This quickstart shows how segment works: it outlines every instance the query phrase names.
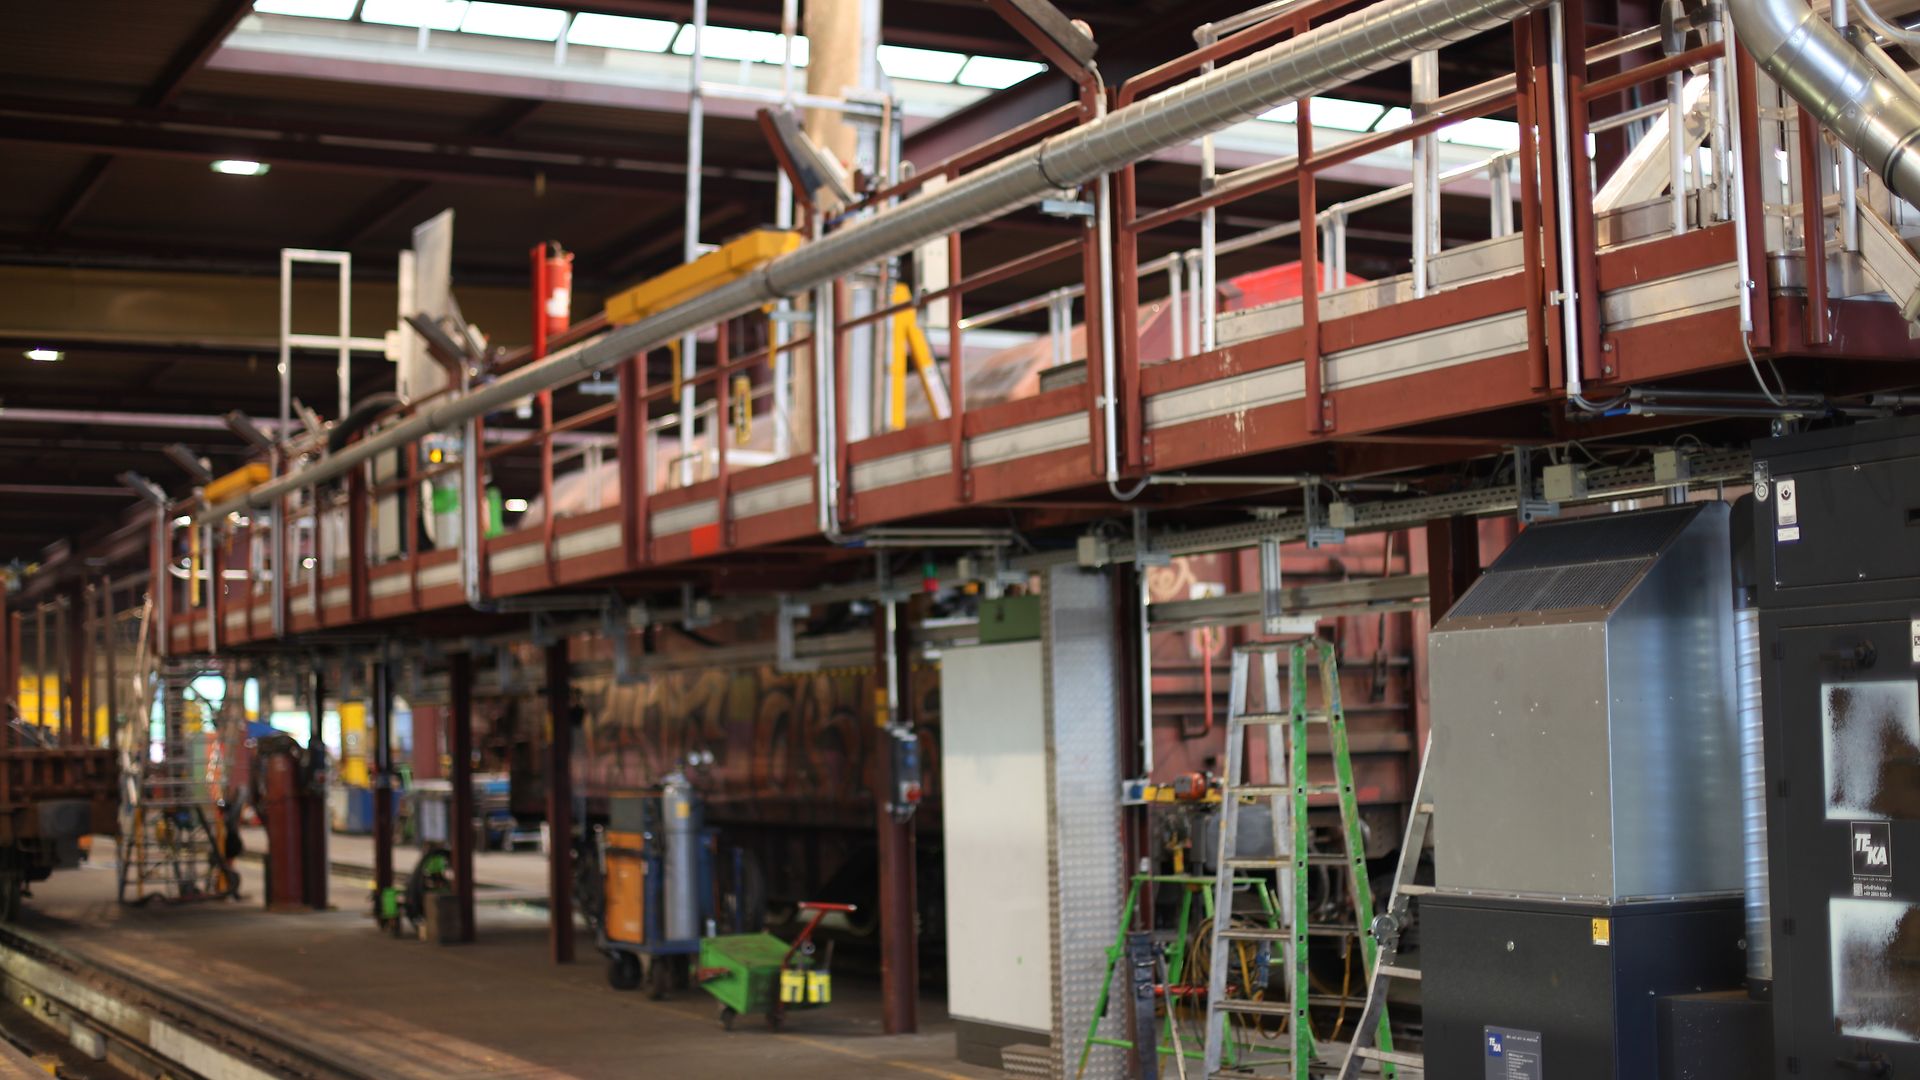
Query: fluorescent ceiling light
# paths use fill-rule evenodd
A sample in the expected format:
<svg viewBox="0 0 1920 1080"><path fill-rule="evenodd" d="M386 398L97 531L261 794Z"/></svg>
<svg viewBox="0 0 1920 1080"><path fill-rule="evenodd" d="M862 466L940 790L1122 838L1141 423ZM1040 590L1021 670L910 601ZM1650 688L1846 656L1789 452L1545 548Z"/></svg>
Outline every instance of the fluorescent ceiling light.
<svg viewBox="0 0 1920 1080"><path fill-rule="evenodd" d="M963 85L988 89L1002 89L1016 84L1045 70L1046 64L1029 61L989 56L974 56L966 62L958 74L956 81Z"/></svg>
<svg viewBox="0 0 1920 1080"><path fill-rule="evenodd" d="M466 0L364 0L360 17L362 22L390 25L417 27L425 25L428 29L449 31L459 29L468 7Z"/></svg>
<svg viewBox="0 0 1920 1080"><path fill-rule="evenodd" d="M708 25L701 36L702 54L709 59L740 60L778 65L782 60L784 46L782 35L772 32ZM674 40L671 51L677 55L690 56L693 50L694 27L690 24L683 27ZM796 35L793 42L793 57L796 66L806 67L809 53L807 38Z"/></svg>
<svg viewBox="0 0 1920 1080"><path fill-rule="evenodd" d="M1257 119L1283 123L1295 123L1297 118L1297 101L1290 101L1258 115Z"/></svg>
<svg viewBox="0 0 1920 1080"><path fill-rule="evenodd" d="M557 40L566 27L566 12L556 9L473 0L468 6L459 30L466 33L550 42Z"/></svg>
<svg viewBox="0 0 1920 1080"><path fill-rule="evenodd" d="M256 13L342 20L351 19L358 4L358 0L256 0L252 8Z"/></svg>
<svg viewBox="0 0 1920 1080"><path fill-rule="evenodd" d="M877 59L888 78L940 83L952 82L966 62L966 56L953 52L882 44L877 47Z"/></svg>
<svg viewBox="0 0 1920 1080"><path fill-rule="evenodd" d="M503 501L503 509L510 513L525 513L529 508L529 501L521 498L510 498Z"/></svg>
<svg viewBox="0 0 1920 1080"><path fill-rule="evenodd" d="M41 362L57 362L64 359L64 353L58 350L41 347L27 349L24 355L30 360Z"/></svg>
<svg viewBox="0 0 1920 1080"><path fill-rule="evenodd" d="M1501 150L1517 150L1519 146L1519 129L1515 122L1482 117L1466 119L1439 132L1440 141L1454 144Z"/></svg>
<svg viewBox="0 0 1920 1080"><path fill-rule="evenodd" d="M232 159L224 159L211 162L210 167L216 173L238 176L261 176L269 172L270 168L268 164L256 161Z"/></svg>
<svg viewBox="0 0 1920 1080"><path fill-rule="evenodd" d="M658 53L664 52L672 45L679 24L660 20L591 13L579 13L574 18L567 34L568 44Z"/></svg>

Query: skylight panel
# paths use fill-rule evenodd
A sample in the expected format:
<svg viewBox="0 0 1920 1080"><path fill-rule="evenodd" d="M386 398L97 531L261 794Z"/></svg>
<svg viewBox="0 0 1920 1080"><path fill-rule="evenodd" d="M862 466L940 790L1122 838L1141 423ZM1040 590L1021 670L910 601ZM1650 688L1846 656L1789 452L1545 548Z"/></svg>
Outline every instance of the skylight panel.
<svg viewBox="0 0 1920 1080"><path fill-rule="evenodd" d="M672 44L679 27L676 23L660 20L583 12L575 16L567 34L568 44L657 53L665 52Z"/></svg>
<svg viewBox="0 0 1920 1080"><path fill-rule="evenodd" d="M1511 121L1488 118L1471 118L1448 127L1439 132L1439 140L1448 143L1499 150L1517 150L1519 146L1519 130L1517 124Z"/></svg>
<svg viewBox="0 0 1920 1080"><path fill-rule="evenodd" d="M566 13L558 9L492 2L488 0L471 0L459 29L465 33L549 42L557 40L566 27Z"/></svg>
<svg viewBox="0 0 1920 1080"><path fill-rule="evenodd" d="M773 32L709 25L701 36L703 56L710 59L739 60L777 65L781 63L784 45L782 35ZM692 25L682 27L670 50L677 55L690 56L693 50L694 29ZM793 43L794 64L805 67L808 52L806 39L796 36Z"/></svg>
<svg viewBox="0 0 1920 1080"><path fill-rule="evenodd" d="M414 27L424 26L431 30L458 31L465 16L468 5L467 0L364 0L361 12L361 21L369 23Z"/></svg>
<svg viewBox="0 0 1920 1080"><path fill-rule="evenodd" d="M344 20L351 18L360 0L256 0L252 9L258 13L301 17Z"/></svg>
<svg viewBox="0 0 1920 1080"><path fill-rule="evenodd" d="M963 54L946 51L881 44L877 50L879 64L889 78L941 83L951 83L968 60Z"/></svg>
<svg viewBox="0 0 1920 1080"><path fill-rule="evenodd" d="M1312 99L1311 118L1315 127L1356 132L1368 132L1385 111L1383 107L1373 104L1332 97L1317 97Z"/></svg>
<svg viewBox="0 0 1920 1080"><path fill-rule="evenodd" d="M961 69L955 81L966 86L997 90L1017 84L1045 70L1046 64L1030 61L981 55L970 58Z"/></svg>

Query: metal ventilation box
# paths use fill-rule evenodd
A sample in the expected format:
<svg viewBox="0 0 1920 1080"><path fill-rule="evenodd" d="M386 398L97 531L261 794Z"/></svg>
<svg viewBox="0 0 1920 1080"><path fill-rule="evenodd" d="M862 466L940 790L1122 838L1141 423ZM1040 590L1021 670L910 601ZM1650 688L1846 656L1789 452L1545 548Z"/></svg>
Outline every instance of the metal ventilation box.
<svg viewBox="0 0 1920 1080"><path fill-rule="evenodd" d="M1436 884L1445 893L1610 904L1739 893L1742 881L1728 506L1697 503L1654 510L1536 523L1524 531L1432 631L1429 648L1433 731L1429 785L1437 811Z"/></svg>
<svg viewBox="0 0 1920 1080"><path fill-rule="evenodd" d="M1437 891L1420 902L1426 1061L1433 1077L1548 1077L1554 1080L1751 1080L1737 1053L1766 1043L1764 1007L1740 1009L1738 1026L1716 1021L1713 1049L1699 1054L1681 1037L1698 1026L1699 1008L1719 1001L1742 980L1742 867L1729 507L1702 503L1529 526L1433 630L1429 645L1433 736L1427 788L1435 807ZM1693 1017L1692 1026L1662 1016Z"/></svg>

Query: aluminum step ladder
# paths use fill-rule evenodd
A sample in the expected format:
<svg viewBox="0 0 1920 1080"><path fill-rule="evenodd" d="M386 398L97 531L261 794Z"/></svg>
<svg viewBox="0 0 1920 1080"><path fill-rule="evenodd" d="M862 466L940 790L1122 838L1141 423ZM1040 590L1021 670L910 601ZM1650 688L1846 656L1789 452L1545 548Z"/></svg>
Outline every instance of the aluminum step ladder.
<svg viewBox="0 0 1920 1080"><path fill-rule="evenodd" d="M1376 1044L1370 1037L1386 1014L1390 983L1396 980L1421 981L1421 971L1398 962L1402 936L1409 924L1411 901L1432 891L1432 887L1413 883L1431 824L1434 808L1425 798L1425 787L1431 744L1430 738L1417 778L1410 815L1387 907L1370 925L1377 952L1365 1005L1356 1026L1354 1039L1337 1075L1338 1080L1356 1080L1371 1061L1379 1064L1383 1073L1399 1067L1425 1074L1423 1055L1395 1050L1388 1044Z"/></svg>
<svg viewBox="0 0 1920 1080"><path fill-rule="evenodd" d="M1203 1077L1214 1078L1278 1076L1307 1080L1318 1055L1310 1023L1309 940L1315 936L1354 936L1359 940L1364 972L1370 980L1375 969L1375 941L1360 929L1372 925L1373 914L1334 644L1319 638L1236 647L1233 653L1211 945ZM1352 927L1310 925L1304 915L1309 905L1310 865L1323 861L1311 852L1309 814L1311 798L1335 795L1344 840L1339 860L1347 867L1356 920ZM1230 995L1231 952L1236 948L1274 948L1283 952L1287 991L1285 1001L1266 1001L1258 996L1265 988L1242 984ZM1264 871L1277 875L1281 917L1277 928L1232 925L1235 879ZM1223 1068L1230 1025L1236 1017L1282 1019L1291 1029L1283 1052L1235 1054L1236 1066ZM1238 829L1243 800L1266 799L1273 833L1272 856L1239 856ZM1315 785L1309 779L1308 730L1313 723L1327 726L1336 783ZM1256 726L1266 730L1267 784L1246 782L1247 732ZM1248 682L1254 661L1259 662L1265 712L1248 712ZM1289 708L1279 713L1278 655L1288 651ZM1319 669L1321 712L1308 711L1308 667ZM1392 1051L1384 1002L1376 1014L1377 1045Z"/></svg>
<svg viewBox="0 0 1920 1080"><path fill-rule="evenodd" d="M129 804L123 805L117 867L118 898L122 903L177 902L236 897L240 880L226 853L224 812L210 790L204 761L196 761L192 735L208 718L188 696L195 678L207 673L199 665L171 663L157 671L153 689L158 694L163 724L157 757L152 753L149 712L136 713L126 721L135 727L128 740L130 751L124 763Z"/></svg>

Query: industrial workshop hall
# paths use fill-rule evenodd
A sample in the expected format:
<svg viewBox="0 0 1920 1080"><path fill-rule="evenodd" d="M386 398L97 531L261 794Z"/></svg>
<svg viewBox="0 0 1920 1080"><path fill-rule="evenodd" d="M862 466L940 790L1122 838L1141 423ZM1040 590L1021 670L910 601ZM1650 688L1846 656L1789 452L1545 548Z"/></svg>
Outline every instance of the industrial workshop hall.
<svg viewBox="0 0 1920 1080"><path fill-rule="evenodd" d="M1920 1076L1920 0L22 0L0 18L0 1080L727 1080L1848 1080Z"/></svg>

